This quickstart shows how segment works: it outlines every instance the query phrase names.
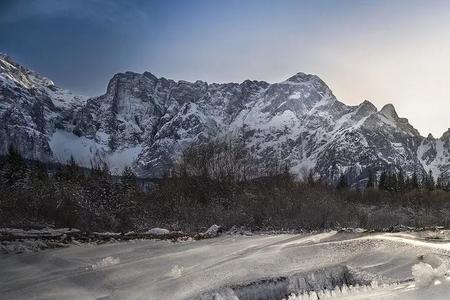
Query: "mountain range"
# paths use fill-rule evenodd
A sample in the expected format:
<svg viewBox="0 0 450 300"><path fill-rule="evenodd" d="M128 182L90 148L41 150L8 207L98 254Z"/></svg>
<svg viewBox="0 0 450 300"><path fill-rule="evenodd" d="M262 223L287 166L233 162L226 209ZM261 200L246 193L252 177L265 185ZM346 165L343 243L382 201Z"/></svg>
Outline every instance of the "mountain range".
<svg viewBox="0 0 450 300"><path fill-rule="evenodd" d="M335 180L345 173L352 182L364 181L370 170L379 171L394 168L409 173L432 173L434 177L450 178L450 129L439 138L421 136L406 118L399 117L393 105L387 103L380 111L368 100L356 106L350 106L338 101L326 83L314 75L299 73L279 83L247 80L241 83L216 83L176 81L156 76L148 72L141 74L129 72L115 74L109 82L105 94L95 97L83 97L56 86L51 80L20 65L6 55L0 53L0 154L6 154L12 144L27 158L50 162L65 162L72 156L80 165L88 167L98 162L107 162L113 172L118 173L128 164L140 177L160 177L189 145L227 136L242 138L257 164L263 166L275 158L288 164L292 173L302 176L311 172L329 180Z"/></svg>

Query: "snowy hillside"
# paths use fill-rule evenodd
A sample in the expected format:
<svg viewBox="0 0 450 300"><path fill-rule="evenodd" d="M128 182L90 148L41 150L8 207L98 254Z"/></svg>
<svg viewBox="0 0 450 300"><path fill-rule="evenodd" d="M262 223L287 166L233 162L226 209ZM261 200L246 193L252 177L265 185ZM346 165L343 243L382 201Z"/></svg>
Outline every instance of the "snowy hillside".
<svg viewBox="0 0 450 300"><path fill-rule="evenodd" d="M415 233L381 234L353 233L337 233L333 231L309 235L285 235L225 236L207 240L172 243L167 241L140 240L95 246L87 244L74 245L64 249L48 250L37 253L13 255L0 255L0 279L0 295L6 299L111 299L232 300L263 300L300 299L388 299L405 300L424 299L445 300L450 293L448 274L450 247L449 241L431 242Z"/></svg>
<svg viewBox="0 0 450 300"><path fill-rule="evenodd" d="M9 144L15 145L26 157L49 161L65 162L72 155L79 164L87 167L100 161L107 162L116 173L126 165L131 165L140 176L160 176L189 144L227 136L243 139L259 165L263 166L275 158L287 163L295 174L304 175L310 171L329 180L335 180L345 172L353 182L366 178L369 170L383 170L394 167L410 173L432 171L435 177L450 175L450 136L447 131L440 139L422 137L406 119L398 116L393 105L387 104L379 112L371 102L365 101L357 106L349 106L337 100L328 86L317 76L299 73L279 83L270 84L266 82L247 80L241 83L211 84L202 81L190 82L159 78L148 72L141 74L130 72L116 74L110 81L104 95L87 99L77 96L57 87L48 79L17 64L4 54L0 58L0 153L6 153Z"/></svg>

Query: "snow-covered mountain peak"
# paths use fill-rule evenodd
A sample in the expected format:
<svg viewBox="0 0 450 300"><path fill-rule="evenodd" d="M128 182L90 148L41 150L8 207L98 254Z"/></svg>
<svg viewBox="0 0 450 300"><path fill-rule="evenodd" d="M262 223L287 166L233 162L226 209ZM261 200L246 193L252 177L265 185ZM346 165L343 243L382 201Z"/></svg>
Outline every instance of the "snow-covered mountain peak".
<svg viewBox="0 0 450 300"><path fill-rule="evenodd" d="M19 65L13 61L10 57L6 55L2 55L0 58L0 75L4 84L10 84L25 88L27 89L43 87L50 87L55 86L53 82L47 78L35 72L25 68Z"/></svg>
<svg viewBox="0 0 450 300"><path fill-rule="evenodd" d="M5 62L5 61L14 66L15 69L17 65L13 59L5 53L0 52L0 61Z"/></svg>
<svg viewBox="0 0 450 300"><path fill-rule="evenodd" d="M54 82L42 75L36 72L26 68L18 64L11 58L6 55L0 55L0 86L1 88L0 99L2 99L2 95L12 95L5 101L9 101L14 98L25 100L33 103L39 99L43 102L48 111L55 108L60 109L64 109L78 107L86 101L86 98L82 96L76 95L67 90L57 87ZM15 91L19 89L20 92Z"/></svg>

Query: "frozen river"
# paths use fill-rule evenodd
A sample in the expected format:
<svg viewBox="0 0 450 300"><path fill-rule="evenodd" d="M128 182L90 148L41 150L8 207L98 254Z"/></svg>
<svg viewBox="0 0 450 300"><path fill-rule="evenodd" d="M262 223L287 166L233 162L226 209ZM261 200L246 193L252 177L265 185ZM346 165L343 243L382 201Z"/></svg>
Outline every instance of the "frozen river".
<svg viewBox="0 0 450 300"><path fill-rule="evenodd" d="M450 284L445 276L419 287L412 274L412 267L422 261L436 267L447 264L450 258L450 243L424 240L413 234L366 234L329 232L309 235L288 235L224 236L207 240L174 243L166 241L145 240L105 244L97 246L83 245L34 253L0 255L0 299L171 299L230 299L234 300L281 299L292 293L299 294L294 299L434 299L450 299Z"/></svg>

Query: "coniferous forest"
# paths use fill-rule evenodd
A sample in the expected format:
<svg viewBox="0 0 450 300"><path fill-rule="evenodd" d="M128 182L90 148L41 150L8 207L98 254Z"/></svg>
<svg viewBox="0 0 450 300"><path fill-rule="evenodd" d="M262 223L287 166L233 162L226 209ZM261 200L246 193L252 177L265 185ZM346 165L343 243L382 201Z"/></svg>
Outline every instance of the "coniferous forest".
<svg viewBox="0 0 450 300"><path fill-rule="evenodd" d="M26 160L11 146L8 154L0 159L0 217L2 226L21 227L40 225L75 228L87 231L113 231L122 232L159 226L190 232L201 230L213 224L219 224L224 227L241 226L253 230L309 230L351 227L360 227L376 230L391 230L399 226L409 226L418 228L430 226L449 226L450 216L450 188L448 183L439 178L436 182L431 174L406 174L396 171L382 171L377 177L374 172L370 172L365 188L349 186L346 176L342 175L336 184L330 184L310 174L300 181L289 173L287 165L274 161L264 170L254 170L251 156L238 141L223 141L193 146L187 149L179 160L163 178L152 180L139 179L128 166L119 176L112 175L107 165L93 165L90 169L82 168L72 159L65 164L47 165L40 162Z"/></svg>

